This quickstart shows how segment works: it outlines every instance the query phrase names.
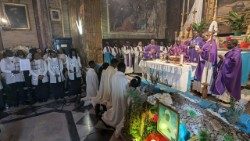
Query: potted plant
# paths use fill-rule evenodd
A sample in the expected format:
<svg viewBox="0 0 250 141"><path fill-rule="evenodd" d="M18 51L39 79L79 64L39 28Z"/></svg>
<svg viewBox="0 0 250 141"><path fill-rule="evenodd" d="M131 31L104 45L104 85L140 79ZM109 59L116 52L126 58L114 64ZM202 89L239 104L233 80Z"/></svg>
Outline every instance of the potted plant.
<svg viewBox="0 0 250 141"><path fill-rule="evenodd" d="M235 36L239 36L241 35L244 28L246 27L245 22L246 22L245 15L241 15L236 12L232 11L229 12L229 17L227 19L231 28L233 31Z"/></svg>
<svg viewBox="0 0 250 141"><path fill-rule="evenodd" d="M206 27L207 26L206 23L202 22L198 23L193 23L192 26L193 30L199 32L197 33L202 33Z"/></svg>

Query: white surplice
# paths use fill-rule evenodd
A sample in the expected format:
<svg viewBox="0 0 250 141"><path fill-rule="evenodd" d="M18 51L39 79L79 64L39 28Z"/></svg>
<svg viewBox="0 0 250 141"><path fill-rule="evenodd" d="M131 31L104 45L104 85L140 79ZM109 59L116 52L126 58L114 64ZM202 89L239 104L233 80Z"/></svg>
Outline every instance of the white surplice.
<svg viewBox="0 0 250 141"><path fill-rule="evenodd" d="M98 89L98 77L94 69L93 68L89 68L86 74L86 85L87 83L86 90L87 95L86 97L88 98L95 97L97 93Z"/></svg>
<svg viewBox="0 0 250 141"><path fill-rule="evenodd" d="M134 62L134 73L141 73L142 72L140 66L139 68L139 64L141 60L143 57L143 47L141 46L136 46L138 47L134 47L134 56L135 54Z"/></svg>
<svg viewBox="0 0 250 141"><path fill-rule="evenodd" d="M111 53L115 59L116 57L117 59L117 55L119 54L119 49L117 47L113 47L112 49L111 47Z"/></svg>
<svg viewBox="0 0 250 141"><path fill-rule="evenodd" d="M48 69L50 81L50 83L54 83L63 82L65 78L64 79L63 70L63 63L61 59L55 58L50 58L46 61L48 61Z"/></svg>
<svg viewBox="0 0 250 141"><path fill-rule="evenodd" d="M102 119L108 125L116 128L123 119L125 115L125 113L127 106L127 94L128 84L129 82L125 74L119 71L112 77L111 83L111 87L112 103L112 108L111 108L103 114Z"/></svg>
<svg viewBox="0 0 250 141"><path fill-rule="evenodd" d="M95 108L95 106L97 103L107 105L105 106L110 107L111 105L111 79L112 77L116 72L115 68L111 66L110 66L105 70L103 70L100 82L100 85L98 93L96 97L92 98L92 104Z"/></svg>
<svg viewBox="0 0 250 141"><path fill-rule="evenodd" d="M124 62L126 66L126 73L133 73L133 69L132 56L134 52L132 47L128 46L123 46L122 50L124 58Z"/></svg>
<svg viewBox="0 0 250 141"><path fill-rule="evenodd" d="M38 84L40 74L41 75L43 75L44 76L42 80L42 83L44 83L48 82L48 78L47 74L48 70L47 64L43 59L39 59L37 60L33 60L31 63L31 70L29 71L32 78L31 82L33 86L34 85L37 86Z"/></svg>
<svg viewBox="0 0 250 141"><path fill-rule="evenodd" d="M23 82L25 81L23 72L21 71L20 70L20 58L16 57L7 57L1 60L1 71L3 72L4 80L5 78L5 82L8 86L8 84L12 84L18 82ZM14 71L20 71L19 73L15 74L11 73Z"/></svg>
<svg viewBox="0 0 250 141"><path fill-rule="evenodd" d="M68 76L70 80L74 80L76 79L75 76L75 74L77 78L81 78L82 74L81 76L81 70L82 66L81 64L80 57L76 57L78 58L74 57L70 58L71 57L67 57L66 60L66 67L68 71Z"/></svg>

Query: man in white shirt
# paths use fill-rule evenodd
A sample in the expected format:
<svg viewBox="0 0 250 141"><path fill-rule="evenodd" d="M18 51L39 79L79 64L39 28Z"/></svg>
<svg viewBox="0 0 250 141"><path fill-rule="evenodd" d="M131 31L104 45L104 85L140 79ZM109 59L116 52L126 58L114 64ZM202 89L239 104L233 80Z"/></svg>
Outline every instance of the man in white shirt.
<svg viewBox="0 0 250 141"><path fill-rule="evenodd" d="M134 49L134 57L135 55L134 62L134 73L142 73L141 68L140 69L139 64L143 57L143 51L144 49L141 41L139 41L138 45L135 47L134 47L133 51Z"/></svg>
<svg viewBox="0 0 250 141"><path fill-rule="evenodd" d="M82 67L80 58L76 50L75 49L71 49L69 54L66 58L67 77L68 77L69 96L76 95L81 93L81 76L82 78L81 69Z"/></svg>
<svg viewBox="0 0 250 141"><path fill-rule="evenodd" d="M6 85L7 103L10 106L18 106L19 104L19 98L23 93L23 87L24 77L23 72L20 71L20 58L16 57L14 57L14 53L10 50L6 50L5 52L6 58L2 59L1 62L1 70L3 73L5 80Z"/></svg>
<svg viewBox="0 0 250 141"><path fill-rule="evenodd" d="M46 102L48 100L49 96L49 91L48 86L49 88L48 82L48 78L47 73L48 69L47 64L42 58L41 54L37 52L33 55L34 57L31 63L31 70L29 72L32 78L31 81L32 84L35 89L34 90L36 97L39 103L40 102Z"/></svg>
<svg viewBox="0 0 250 141"><path fill-rule="evenodd" d="M62 60L58 58L57 53L55 51L51 51L50 54L50 59L48 59L48 69L50 81L50 89L51 93L57 101L58 98L63 98L64 96L64 78L65 80L63 73L63 64Z"/></svg>
<svg viewBox="0 0 250 141"><path fill-rule="evenodd" d="M115 128L117 127L117 125L121 122L124 117L127 105L127 96L128 80L125 74L126 67L124 63L119 63L118 66L118 70L114 75L112 78L111 82L111 86L112 104L112 108L111 108L103 114L102 119L106 124Z"/></svg>

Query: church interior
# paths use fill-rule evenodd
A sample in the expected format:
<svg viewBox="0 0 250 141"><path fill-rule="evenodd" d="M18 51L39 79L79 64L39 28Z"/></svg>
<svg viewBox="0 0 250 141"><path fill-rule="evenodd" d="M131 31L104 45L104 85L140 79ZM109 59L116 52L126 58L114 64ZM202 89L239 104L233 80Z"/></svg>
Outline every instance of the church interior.
<svg viewBox="0 0 250 141"><path fill-rule="evenodd" d="M0 141L250 141L250 0L244 0L0 0Z"/></svg>

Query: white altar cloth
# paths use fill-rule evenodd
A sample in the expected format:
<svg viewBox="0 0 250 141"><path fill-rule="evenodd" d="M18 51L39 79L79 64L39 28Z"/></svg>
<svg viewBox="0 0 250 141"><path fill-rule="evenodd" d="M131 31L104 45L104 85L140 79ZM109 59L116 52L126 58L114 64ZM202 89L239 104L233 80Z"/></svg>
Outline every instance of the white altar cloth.
<svg viewBox="0 0 250 141"><path fill-rule="evenodd" d="M191 81L194 77L194 73L197 65L195 64L186 64L180 65L176 64L168 63L158 60L146 61L142 60L139 65L142 69L144 75L146 72L148 80L150 78L150 74L154 74L158 73L159 74L159 78L161 83L168 84L172 86L172 88L176 89L183 92L190 90L191 86Z"/></svg>

